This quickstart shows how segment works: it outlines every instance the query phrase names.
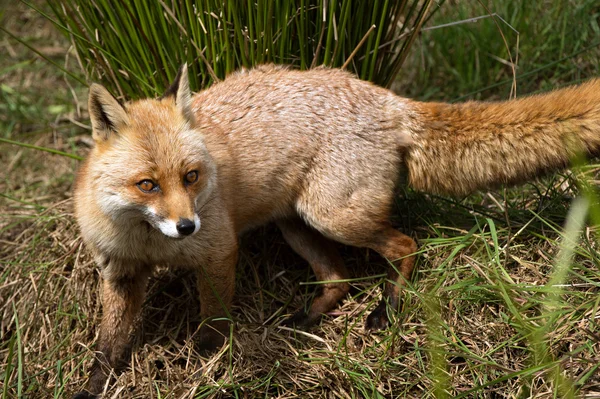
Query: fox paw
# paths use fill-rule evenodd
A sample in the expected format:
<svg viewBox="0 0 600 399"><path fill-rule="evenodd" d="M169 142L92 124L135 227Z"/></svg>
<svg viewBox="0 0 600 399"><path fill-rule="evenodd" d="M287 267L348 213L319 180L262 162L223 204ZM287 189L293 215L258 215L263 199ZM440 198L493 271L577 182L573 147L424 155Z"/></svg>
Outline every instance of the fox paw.
<svg viewBox="0 0 600 399"><path fill-rule="evenodd" d="M100 397L98 395L94 395L90 393L87 391L83 391L78 393L77 393L71 398L74 399L96 399Z"/></svg>
<svg viewBox="0 0 600 399"><path fill-rule="evenodd" d="M387 305L385 301L381 301L375 309L371 312L367 318L366 323L366 330L376 331L383 330L389 328L390 322L387 310Z"/></svg>
<svg viewBox="0 0 600 399"><path fill-rule="evenodd" d="M304 330L318 323L318 322L322 316L312 317L307 313L303 310L299 310L291 316L283 320L282 325L288 327Z"/></svg>
<svg viewBox="0 0 600 399"><path fill-rule="evenodd" d="M199 340L197 348L199 352L202 356L209 356L213 354L222 347L226 339L225 334L217 329L213 326L209 325L205 325L201 327Z"/></svg>

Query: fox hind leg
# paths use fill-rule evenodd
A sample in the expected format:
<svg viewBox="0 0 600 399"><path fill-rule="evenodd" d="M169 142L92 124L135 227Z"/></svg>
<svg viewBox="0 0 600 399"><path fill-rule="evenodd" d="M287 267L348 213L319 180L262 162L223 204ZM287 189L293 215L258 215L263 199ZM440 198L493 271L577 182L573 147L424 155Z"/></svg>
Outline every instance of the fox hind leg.
<svg viewBox="0 0 600 399"><path fill-rule="evenodd" d="M382 298L376 308L367 316L366 327L370 330L379 330L387 328L390 322L387 310L388 306L392 309L398 311L400 306L400 288L406 284L411 279L414 267L414 262L415 258L414 254L417 250L417 244L413 239L389 226L378 233L374 241L370 243L369 247L375 250L384 257L392 264L388 267L387 278L384 286Z"/></svg>
<svg viewBox="0 0 600 399"><path fill-rule="evenodd" d="M322 316L336 306L345 296L349 290L349 284L343 280L348 279L348 273L334 243L299 219L277 221L277 224L287 242L297 254L309 263L316 276L318 281L323 282L318 288L317 295L314 299L308 311L300 310L284 322L287 324L305 328L318 322Z"/></svg>
<svg viewBox="0 0 600 399"><path fill-rule="evenodd" d="M299 202L300 213L309 224L330 239L349 245L373 249L388 260L391 264L388 271L382 299L374 311L368 316L366 324L367 329L378 330L388 328L390 321L387 312L388 306L398 311L400 304L400 290L412 276L414 265L414 254L417 249L416 242L408 236L398 231L391 226L389 219L393 194L393 187L366 187L356 190L344 202L340 202L339 206L331 201L327 202L328 207L312 207L311 204L326 202L321 199L308 196Z"/></svg>

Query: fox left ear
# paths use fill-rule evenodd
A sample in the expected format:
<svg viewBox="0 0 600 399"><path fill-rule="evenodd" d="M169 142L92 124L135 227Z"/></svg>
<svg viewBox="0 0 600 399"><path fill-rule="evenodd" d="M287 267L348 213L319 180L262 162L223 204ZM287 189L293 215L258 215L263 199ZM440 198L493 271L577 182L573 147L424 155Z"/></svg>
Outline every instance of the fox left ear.
<svg viewBox="0 0 600 399"><path fill-rule="evenodd" d="M192 97L189 85L187 63L183 63L180 68L172 84L165 92L161 98L174 97L175 102L177 107L189 121L194 121L194 116L192 110Z"/></svg>

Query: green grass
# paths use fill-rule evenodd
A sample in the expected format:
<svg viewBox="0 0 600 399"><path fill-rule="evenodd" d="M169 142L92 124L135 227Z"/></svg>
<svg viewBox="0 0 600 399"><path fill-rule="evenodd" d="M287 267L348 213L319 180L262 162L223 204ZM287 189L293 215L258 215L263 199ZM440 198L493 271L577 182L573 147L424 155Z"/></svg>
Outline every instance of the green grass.
<svg viewBox="0 0 600 399"><path fill-rule="evenodd" d="M200 358L194 347L200 321L193 277L162 270L151 281L150 295L134 336L129 366L110 386L107 397L146 398L284 397L555 398L594 396L600 389L600 325L600 255L597 242L598 200L587 181L596 181L597 164L510 189L504 189L453 199L405 191L399 196L394 224L419 240L418 270L406 293L397 326L375 335L363 331L364 319L377 302L387 262L370 251L340 247L352 276L352 290L346 301L318 327L302 334L277 327L284 316L306 304L315 292L314 276L272 227L263 228L244 237L233 317L236 322L228 347L212 358ZM0 59L0 138L0 282L0 397L66 398L82 387L93 355L96 328L100 317L98 274L88 253L82 246L71 212L72 179L78 162L68 157L10 144L8 140L84 157L89 131L77 126L89 124L85 111L86 87L34 54L11 36L2 35L0 47L6 57ZM488 6L520 32L516 93L533 92L576 82L598 74L598 6L592 1L493 2ZM509 60L505 45L492 19L422 32L396 83L399 91L422 99L507 98L510 92L511 68L497 59ZM6 9L1 26L76 76L83 76L69 42L34 10L13 3ZM426 26L435 26L485 14L479 2L446 3ZM512 55L516 60L516 37L500 22ZM228 70L224 59L218 73ZM173 69L179 60L168 63Z"/></svg>
<svg viewBox="0 0 600 399"><path fill-rule="evenodd" d="M132 98L160 94L168 87L180 65L185 61L190 67L190 75L198 78L190 81L192 90L199 90L240 68L266 63L293 65L302 69L323 65L339 67L345 66L362 78L387 86L391 83L404 61L421 25L432 15L433 1L352 1L260 0L256 2L218 1L207 0L196 2L148 2L140 0L121 2L117 8L113 2L105 0L73 2L53 0L49 2L53 12L52 16L39 11L53 21L57 27L69 35L87 75L93 79L101 79L121 96Z"/></svg>
<svg viewBox="0 0 600 399"><path fill-rule="evenodd" d="M600 44L600 8L597 1L547 0L533 2L495 0L487 3L487 10L477 1L454 3L443 6L440 12L435 14L426 29L447 24L456 24L444 28L423 31L411 54L411 59L403 69L399 80L409 83L405 87L407 94L421 98L434 100L507 98L511 92L511 86L514 76L512 65L516 64L517 94L530 93L580 81L596 74L600 67L600 61L597 55ZM483 18L475 22L457 23L471 18L488 15L488 10L500 18Z"/></svg>

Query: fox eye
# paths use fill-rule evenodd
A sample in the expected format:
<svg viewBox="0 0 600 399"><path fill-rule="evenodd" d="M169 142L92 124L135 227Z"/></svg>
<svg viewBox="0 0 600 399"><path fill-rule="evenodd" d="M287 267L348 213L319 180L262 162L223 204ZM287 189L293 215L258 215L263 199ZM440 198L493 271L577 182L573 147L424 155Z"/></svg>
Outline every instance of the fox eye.
<svg viewBox="0 0 600 399"><path fill-rule="evenodd" d="M187 173L184 177L184 182L187 184L191 184L197 181L198 177L198 172L194 170Z"/></svg>
<svg viewBox="0 0 600 399"><path fill-rule="evenodd" d="M154 191L159 187L156 183L151 180L147 179L146 179L136 183L136 184L140 190L146 193L149 193Z"/></svg>

